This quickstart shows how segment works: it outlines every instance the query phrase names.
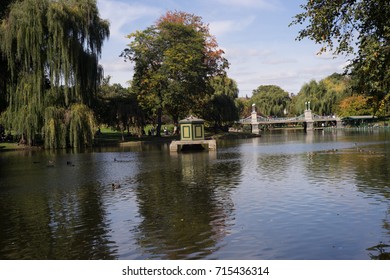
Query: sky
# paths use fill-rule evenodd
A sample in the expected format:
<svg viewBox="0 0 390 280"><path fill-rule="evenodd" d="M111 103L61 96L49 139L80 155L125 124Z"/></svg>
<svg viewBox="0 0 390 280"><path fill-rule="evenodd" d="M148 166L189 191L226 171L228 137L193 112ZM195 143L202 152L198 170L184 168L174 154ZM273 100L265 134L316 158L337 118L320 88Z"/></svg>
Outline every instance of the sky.
<svg viewBox="0 0 390 280"><path fill-rule="evenodd" d="M296 38L302 26L297 25L289 27L295 15L302 11L300 5L304 4L306 0L97 0L101 18L110 21L110 37L104 44L100 63L103 67L105 76L111 76L111 83L119 83L126 88L133 75L133 64L118 56L131 40L125 36L137 30L143 30L155 24L157 20L168 11L181 11L200 16L204 24L209 24L210 33L215 36L219 46L225 53L224 57L228 59L230 66L227 72L229 77L236 81L239 89L239 97L252 96L252 91L262 85L277 85L289 93L297 94L304 84L314 80L318 81L336 72L341 74L347 64L348 57L334 57L330 54L316 55L321 47L308 39L297 41Z"/></svg>

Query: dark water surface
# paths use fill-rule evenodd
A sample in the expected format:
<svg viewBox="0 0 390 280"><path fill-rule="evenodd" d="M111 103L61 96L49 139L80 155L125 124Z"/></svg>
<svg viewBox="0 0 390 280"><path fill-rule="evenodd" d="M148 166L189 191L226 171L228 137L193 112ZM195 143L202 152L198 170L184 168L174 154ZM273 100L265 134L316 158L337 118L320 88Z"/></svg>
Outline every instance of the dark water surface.
<svg viewBox="0 0 390 280"><path fill-rule="evenodd" d="M364 133L349 131L304 133L287 131L269 133L255 139L220 141L216 152L186 153L170 153L167 144L142 144L124 148L108 148L81 153L61 151L0 152L0 259L288 259L368 259L388 256L390 241L390 131L373 130ZM112 190L111 183L122 185L119 189Z"/></svg>

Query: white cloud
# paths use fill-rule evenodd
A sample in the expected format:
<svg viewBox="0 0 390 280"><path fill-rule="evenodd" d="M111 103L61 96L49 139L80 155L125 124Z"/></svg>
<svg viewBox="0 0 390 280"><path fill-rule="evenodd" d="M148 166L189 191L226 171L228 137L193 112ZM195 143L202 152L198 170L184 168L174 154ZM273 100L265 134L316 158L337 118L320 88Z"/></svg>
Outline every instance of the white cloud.
<svg viewBox="0 0 390 280"><path fill-rule="evenodd" d="M145 17L151 17L156 19L162 14L162 10L158 8L134 3L134 4L125 3L120 1L104 0L98 0L98 4L101 18L110 20L110 37L114 39L118 39L123 40L126 35L128 35L125 30L127 25L129 28L127 29L133 29L132 26L136 24L134 23L138 20Z"/></svg>
<svg viewBox="0 0 390 280"><path fill-rule="evenodd" d="M241 47L243 48L238 47L234 48L226 48L224 49L226 57L231 63L245 65L256 65L260 67L276 65L281 65L297 63L300 61L294 57L287 55L280 54L278 51L272 50L269 48L260 48L251 47L253 48Z"/></svg>
<svg viewBox="0 0 390 280"><path fill-rule="evenodd" d="M130 62L126 62L121 58L116 58L118 59L114 59L106 60L108 59L102 60L100 62L103 66L105 71L110 73L115 72L129 71L133 68L131 63Z"/></svg>
<svg viewBox="0 0 390 280"><path fill-rule="evenodd" d="M297 63L298 61L297 59L285 57L268 57L262 61L263 64L272 65L281 65L286 64Z"/></svg>
<svg viewBox="0 0 390 280"><path fill-rule="evenodd" d="M320 80L330 75L335 72L341 73L345 64L341 59L329 60L325 60L314 56L306 58L284 55L280 55L280 53L265 50L251 51L242 49L241 53L247 53L229 60L232 64L228 71L229 77L233 78L238 83L240 90L240 96L251 96L254 89L261 85L276 85L290 93L298 93L303 85L313 79ZM237 49L234 51L238 53L241 51Z"/></svg>
<svg viewBox="0 0 390 280"><path fill-rule="evenodd" d="M243 7L250 8L273 9L277 7L276 1L266 0L216 0L222 5L226 5Z"/></svg>
<svg viewBox="0 0 390 280"><path fill-rule="evenodd" d="M258 47L259 48L254 47L237 46L233 47L223 48L227 58L230 60L238 59L241 62L248 60L253 62L254 58L258 58L263 59L270 56L275 54L275 52L269 49Z"/></svg>
<svg viewBox="0 0 390 280"><path fill-rule="evenodd" d="M228 20L214 21L209 23L211 34L212 34L218 37L226 34L232 32L240 31L243 30L249 26L254 22L256 17L254 16L249 16L249 17L239 20Z"/></svg>

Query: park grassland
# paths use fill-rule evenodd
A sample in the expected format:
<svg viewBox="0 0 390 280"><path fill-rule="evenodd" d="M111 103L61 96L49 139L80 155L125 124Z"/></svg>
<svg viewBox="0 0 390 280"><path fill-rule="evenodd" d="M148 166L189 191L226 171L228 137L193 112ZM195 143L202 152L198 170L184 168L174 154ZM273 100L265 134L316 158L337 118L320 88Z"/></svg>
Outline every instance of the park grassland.
<svg viewBox="0 0 390 280"><path fill-rule="evenodd" d="M130 145L138 143L168 143L174 140L179 140L180 135L166 135L162 134L160 137L152 136L147 134L140 137L132 133L128 134L127 132L121 133L123 132L107 127L101 127L99 134L95 135L94 142L94 147L117 146ZM255 135L249 132L216 132L212 130L208 129L205 133L205 137L208 139L218 139L222 140L231 139L237 139L257 137L260 135ZM43 146L30 146L21 144L14 142L2 142L0 145L0 152L7 151L27 150L38 149L43 149ZM173 124L172 126L167 125L169 131L173 131ZM148 131L148 127L146 127L145 131Z"/></svg>
<svg viewBox="0 0 390 280"><path fill-rule="evenodd" d="M27 148L25 147L27 146L16 144L18 143L0 143L0 151L19 150Z"/></svg>

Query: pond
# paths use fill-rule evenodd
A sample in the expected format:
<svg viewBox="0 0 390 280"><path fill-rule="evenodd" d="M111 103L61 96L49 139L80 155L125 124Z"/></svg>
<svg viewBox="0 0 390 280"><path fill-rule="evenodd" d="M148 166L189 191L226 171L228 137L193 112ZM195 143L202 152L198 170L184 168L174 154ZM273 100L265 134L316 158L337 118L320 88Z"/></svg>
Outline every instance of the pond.
<svg viewBox="0 0 390 280"><path fill-rule="evenodd" d="M170 153L168 144L136 144L126 147L104 148L81 152L69 151L42 151L0 152L0 259L236 259L299 260L313 259L330 260L349 259L353 260L389 258L390 229L390 131L377 129L362 132L349 130L310 132L284 130L265 133L260 138L218 141L218 151L187 153ZM121 187L113 189L112 184Z"/></svg>

